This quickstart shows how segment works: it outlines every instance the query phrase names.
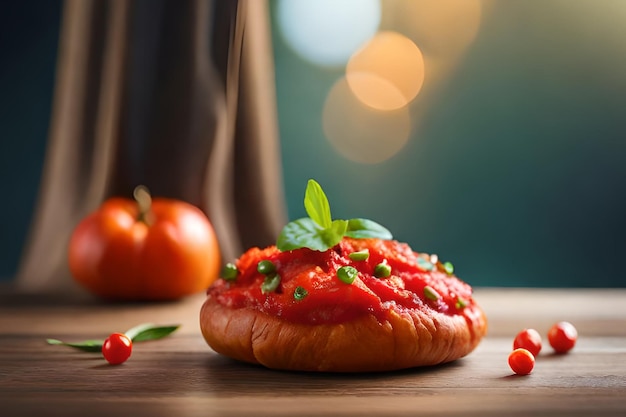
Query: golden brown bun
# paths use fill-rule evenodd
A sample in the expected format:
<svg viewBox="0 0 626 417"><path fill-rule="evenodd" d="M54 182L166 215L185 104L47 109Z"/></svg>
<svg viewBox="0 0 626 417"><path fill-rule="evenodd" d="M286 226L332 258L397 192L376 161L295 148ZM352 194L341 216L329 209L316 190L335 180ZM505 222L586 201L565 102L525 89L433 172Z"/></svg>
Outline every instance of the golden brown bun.
<svg viewBox="0 0 626 417"><path fill-rule="evenodd" d="M484 313L475 303L464 310L465 316L444 314L428 308L402 313L390 309L385 320L381 321L371 314L340 324L305 324L289 322L256 310L245 308L230 308L220 304L210 295L203 304L200 314L201 331L209 346L217 352L238 360L262 365L274 369L302 371L355 372L388 371L444 363L459 359L472 351L486 333L487 323Z"/></svg>

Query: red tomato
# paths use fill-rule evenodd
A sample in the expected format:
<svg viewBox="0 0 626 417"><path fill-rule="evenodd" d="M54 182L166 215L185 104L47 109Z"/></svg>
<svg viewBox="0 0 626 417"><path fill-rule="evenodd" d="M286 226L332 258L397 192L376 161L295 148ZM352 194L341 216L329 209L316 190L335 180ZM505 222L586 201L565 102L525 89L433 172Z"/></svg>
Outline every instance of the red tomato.
<svg viewBox="0 0 626 417"><path fill-rule="evenodd" d="M540 334L534 329L524 329L516 335L513 344L513 349L522 348L527 350L534 356L538 355L542 347L542 342Z"/></svg>
<svg viewBox="0 0 626 417"><path fill-rule="evenodd" d="M576 328L569 322L562 321L553 325L548 332L548 339L550 344L557 353L566 353L574 347L578 336Z"/></svg>
<svg viewBox="0 0 626 417"><path fill-rule="evenodd" d="M509 365L513 371L517 374L522 375L527 375L531 373L534 367L535 359L533 355L527 349L519 348L512 351L508 357L508 361Z"/></svg>
<svg viewBox="0 0 626 417"><path fill-rule="evenodd" d="M112 333L104 342L102 348L102 353L104 357L110 364L115 365L125 362L130 356L132 352L132 342L125 334L119 333Z"/></svg>
<svg viewBox="0 0 626 417"><path fill-rule="evenodd" d="M73 232L69 245L69 268L75 280L93 293L104 298L116 300L172 300L204 290L218 277L221 259L218 242L213 228L205 214L198 208L183 201L161 198L150 199L148 194L148 202L143 201L141 211L137 201L124 198L110 198L101 207L81 221Z"/></svg>

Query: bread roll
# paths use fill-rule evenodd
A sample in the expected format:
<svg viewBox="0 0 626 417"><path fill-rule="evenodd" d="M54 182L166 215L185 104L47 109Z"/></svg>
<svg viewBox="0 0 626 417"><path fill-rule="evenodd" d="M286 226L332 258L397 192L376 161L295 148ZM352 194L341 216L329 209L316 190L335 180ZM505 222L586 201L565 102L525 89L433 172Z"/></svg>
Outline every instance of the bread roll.
<svg viewBox="0 0 626 417"><path fill-rule="evenodd" d="M200 313L201 331L209 346L217 352L237 360L283 370L331 372L361 372L388 371L450 362L471 353L486 333L487 323L485 315L472 297L471 287L460 280L435 257L414 252L408 245L390 240L344 238L337 246L325 252L317 252L306 248L282 252L273 247L249 249L236 263L238 273L235 279L219 279L209 289ZM340 268L355 268L354 280L341 280ZM256 266L263 260L270 261L271 271L259 272ZM364 250L370 252L366 260L352 254ZM279 284L274 289L268 282L275 284L279 276Z"/></svg>

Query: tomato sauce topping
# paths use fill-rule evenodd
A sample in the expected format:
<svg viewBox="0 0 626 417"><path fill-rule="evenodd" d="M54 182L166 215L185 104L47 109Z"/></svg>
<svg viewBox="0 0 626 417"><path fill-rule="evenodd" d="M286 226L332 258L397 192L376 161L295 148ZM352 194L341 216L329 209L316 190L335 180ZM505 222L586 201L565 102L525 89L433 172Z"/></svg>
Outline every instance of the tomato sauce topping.
<svg viewBox="0 0 626 417"><path fill-rule="evenodd" d="M264 249L252 248L242 255L236 263L238 274L235 280L218 279L208 290L208 294L229 308L251 308L293 322L312 324L345 322L366 314L372 314L382 321L392 308L397 312L432 309L445 314L471 314L468 308L473 304L471 287L446 271L444 267L435 257L416 253L406 244L391 240L344 238L337 246L324 252L315 251L305 248L282 252L273 246ZM267 276L257 271L257 264L264 260L270 260L275 265L275 273L280 276L280 282L274 290L263 292L262 287ZM351 285L338 278L336 270L349 265L359 271ZM379 278L374 275L378 264L388 265L391 271L390 276ZM348 255L365 249L370 252L366 260L353 260Z"/></svg>

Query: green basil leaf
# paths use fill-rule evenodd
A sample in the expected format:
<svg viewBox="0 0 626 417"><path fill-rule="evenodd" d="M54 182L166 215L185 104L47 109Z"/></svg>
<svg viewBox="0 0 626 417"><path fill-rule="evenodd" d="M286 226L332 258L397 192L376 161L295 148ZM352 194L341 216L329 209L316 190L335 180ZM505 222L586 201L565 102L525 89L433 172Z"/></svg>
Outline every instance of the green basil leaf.
<svg viewBox="0 0 626 417"><path fill-rule="evenodd" d="M59 345L71 347L82 351L89 352L102 352L102 346L105 340L88 340L80 342L74 343L68 343L55 339L46 339L46 343L53 345Z"/></svg>
<svg viewBox="0 0 626 417"><path fill-rule="evenodd" d="M285 225L277 238L277 248L282 251L287 251L296 249L306 247L306 242L318 234L323 228L309 218L300 218Z"/></svg>
<svg viewBox="0 0 626 417"><path fill-rule="evenodd" d="M296 220L285 225L278 237L276 247L281 251L288 251L306 247L318 251L325 251L340 243L344 236L355 238L369 238L392 239L392 235L386 228L371 220L358 218L349 220L332 220L329 202L320 185L315 180L310 179L307 184L304 201L305 208L309 217Z"/></svg>
<svg viewBox="0 0 626 417"><path fill-rule="evenodd" d="M334 234L340 235L340 239L332 245L329 247L331 247L337 244L346 233L348 229L349 223L347 220L343 220L337 219L332 221L330 228L326 230L332 230Z"/></svg>
<svg viewBox="0 0 626 417"><path fill-rule="evenodd" d="M282 251L288 251L306 247L307 248L318 251L325 251L339 242L343 235L337 233L337 229L341 230L342 226L341 223L331 223L331 228L325 229L309 218L302 218L287 224L282 230L277 240L277 248Z"/></svg>
<svg viewBox="0 0 626 417"><path fill-rule="evenodd" d="M348 220L348 226L345 235L354 238L378 238L388 240L392 239L392 233L387 229L374 221L367 219L357 218Z"/></svg>
<svg viewBox="0 0 626 417"><path fill-rule="evenodd" d="M342 239L346 232L348 224L347 220L333 220L330 227L321 231L320 236L324 240L325 247L324 251L329 249L333 247L339 243Z"/></svg>
<svg viewBox="0 0 626 417"><path fill-rule="evenodd" d="M157 326L153 324L149 323L145 323L134 327L124 333L134 342L146 341L151 340L156 340L165 337L169 335L178 329L180 325L161 326Z"/></svg>
<svg viewBox="0 0 626 417"><path fill-rule="evenodd" d="M310 179L307 184L307 187L305 193L304 203L305 209L310 218L323 228L327 228L331 227L332 221L329 202L324 192L319 184L314 180Z"/></svg>

